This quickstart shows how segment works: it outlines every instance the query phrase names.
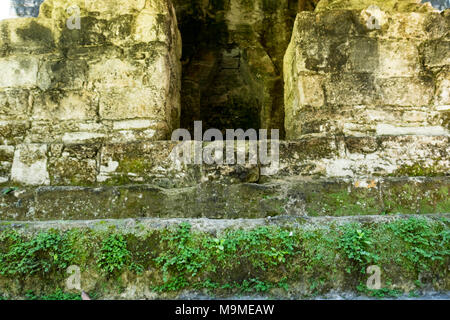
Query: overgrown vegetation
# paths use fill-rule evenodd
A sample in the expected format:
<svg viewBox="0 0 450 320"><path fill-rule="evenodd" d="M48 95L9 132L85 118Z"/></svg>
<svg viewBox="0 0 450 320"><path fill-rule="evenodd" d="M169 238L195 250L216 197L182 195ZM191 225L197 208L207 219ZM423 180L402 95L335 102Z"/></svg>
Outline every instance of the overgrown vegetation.
<svg viewBox="0 0 450 320"><path fill-rule="evenodd" d="M47 295L43 295L41 296L37 295L32 291L27 292L26 295L26 299L29 300L82 300L81 296L80 294L70 293L66 293L61 290L62 289L58 289L54 291L54 292Z"/></svg>
<svg viewBox="0 0 450 320"><path fill-rule="evenodd" d="M263 281L258 278L262 273L276 269L285 264L292 258L298 249L298 242L293 232L276 228L263 227L252 230L235 230L227 232L221 237L212 237L204 235L196 235L191 232L191 225L183 224L175 231L167 231L162 238L165 243L165 252L155 259L156 263L163 271L163 284L155 287L156 291L176 291L190 286L201 287L208 289L239 289L243 292L265 292L276 285ZM215 282L209 279L202 280L198 276L200 272L216 280ZM248 279L248 274L258 276Z"/></svg>
<svg viewBox="0 0 450 320"><path fill-rule="evenodd" d="M424 219L411 218L407 220L400 220L386 226L391 231L405 243L405 249L398 253L407 259L416 271L427 271L434 266L443 264L450 254L450 229L445 228L441 225L434 226L428 221Z"/></svg>
<svg viewBox="0 0 450 320"><path fill-rule="evenodd" d="M351 223L343 225L327 225L322 227L289 229L273 226L265 226L252 229L232 229L214 234L193 231L191 225L184 223L174 228L150 231L143 228L139 234L125 234L115 229L100 231L78 229L62 232L51 230L37 233L28 237L15 230L6 230L0 233L0 275L5 279L16 279L25 285L29 279L46 279L36 282L44 287L38 288L39 296L33 294L28 297L67 299L77 297L54 289L61 287L67 277L66 268L73 264L78 265L89 274L104 278L101 282L104 286L95 289L100 292L125 289L124 279L131 282L142 274L153 291L171 294L185 290L205 290L212 294L270 293L275 289L289 289L293 283L302 284L306 294L315 295L322 294L338 287L344 290L356 290L367 295L380 298L394 296L401 291L395 280L418 282L425 281L428 286L439 280L445 286L450 253L450 235L448 218L441 221L413 217L382 224L365 223ZM382 270L382 288L378 290L367 289L364 284L367 279L366 267L375 264ZM34 287L23 285L23 294ZM424 271L429 278L421 278ZM9 292L0 292L8 296Z"/></svg>
<svg viewBox="0 0 450 320"><path fill-rule="evenodd" d="M97 264L100 269L109 274L117 273L123 270L124 267L130 262L131 254L127 247L127 243L123 235L119 234L110 234L107 238L103 240L99 256L97 260Z"/></svg>
<svg viewBox="0 0 450 320"><path fill-rule="evenodd" d="M2 247L8 249L0 253L0 275L32 275L36 273L46 274L52 271L64 269L68 267L71 260L75 257L71 247L70 233L67 233L62 235L56 232L51 231L47 232L41 232L31 239L22 238L17 231L12 230L0 233L0 240Z"/></svg>
<svg viewBox="0 0 450 320"><path fill-rule="evenodd" d="M372 263L376 263L379 257L375 254L370 252L372 245L371 232L369 229L361 227L359 224L348 224L341 228L340 229L341 233L338 248L342 250L350 261L353 263L353 266L360 270L361 273L365 273L365 268ZM352 272L351 268L347 268L348 273Z"/></svg>

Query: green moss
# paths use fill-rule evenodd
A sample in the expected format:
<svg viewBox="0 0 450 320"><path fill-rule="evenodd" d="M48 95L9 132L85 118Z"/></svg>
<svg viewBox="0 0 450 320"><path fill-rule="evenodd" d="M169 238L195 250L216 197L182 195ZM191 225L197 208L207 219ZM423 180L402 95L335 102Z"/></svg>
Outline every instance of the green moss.
<svg viewBox="0 0 450 320"><path fill-rule="evenodd" d="M23 40L36 42L44 48L48 48L49 49L55 46L53 35L50 29L42 25L35 21L31 21L28 27L19 29L18 28L17 33Z"/></svg>
<svg viewBox="0 0 450 320"><path fill-rule="evenodd" d="M398 183L394 183L383 191L383 205L385 213L419 214L438 213L444 213L449 212L450 208L449 191L445 181L441 183L434 181L418 183L412 181L409 183L400 182Z"/></svg>
<svg viewBox="0 0 450 320"><path fill-rule="evenodd" d="M369 264L374 263L378 260L378 256L370 252L369 248L372 247L371 230L363 227L359 224L348 224L341 228L338 248L344 252L347 258L351 261L352 265L357 267L361 273L365 273L365 269ZM349 267L346 272L350 273L352 271Z"/></svg>
<svg viewBox="0 0 450 320"><path fill-rule="evenodd" d="M123 235L117 234L110 234L107 238L103 240L102 245L99 256L97 260L97 264L100 269L105 272L109 274L119 272L123 270L124 266L130 262L131 254L127 247L127 243Z"/></svg>
<svg viewBox="0 0 450 320"><path fill-rule="evenodd" d="M152 164L151 163L148 159L140 158L127 158L129 159L124 159L119 162L119 167L117 171L117 172L121 172L126 174L130 173L141 174L145 174L146 170L150 169Z"/></svg>
<svg viewBox="0 0 450 320"><path fill-rule="evenodd" d="M322 190L319 192L312 192L308 194L306 198L307 204L307 210L309 215L314 216L330 215L337 216L364 215L379 214L381 210L379 199L377 197L376 193L371 190L365 190L361 189L357 191L339 190L328 192L330 190Z"/></svg>
<svg viewBox="0 0 450 320"><path fill-rule="evenodd" d="M431 165L427 164L423 161L415 163L411 165L403 165L389 176L395 176L399 177L403 176L414 177L428 177L445 176L449 170L443 166L438 164L439 159L435 159Z"/></svg>

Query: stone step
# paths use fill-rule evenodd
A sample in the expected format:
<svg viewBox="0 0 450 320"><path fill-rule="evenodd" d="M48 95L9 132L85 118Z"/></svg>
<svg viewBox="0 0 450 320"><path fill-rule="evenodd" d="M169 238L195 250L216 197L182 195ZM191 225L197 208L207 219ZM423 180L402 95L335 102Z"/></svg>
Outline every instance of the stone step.
<svg viewBox="0 0 450 320"><path fill-rule="evenodd" d="M345 293L383 297L400 294L420 295L436 291L449 295L450 290L448 271L448 235L450 214L432 215L359 216L347 217L280 217L261 219L162 219L158 218L31 222L0 222L0 296L12 299L23 299L27 293L36 297L48 296L60 289L75 298L82 289L92 297L106 299L141 299L213 297L223 298L239 296L288 299L313 297L317 295ZM375 282L367 280L374 275Z"/></svg>
<svg viewBox="0 0 450 320"><path fill-rule="evenodd" d="M342 177L393 176L445 176L450 172L450 141L448 136L427 136L402 135L396 136L311 136L293 141L281 141L277 144L272 145L273 141L259 141L257 154L253 153L250 161L250 143L231 146L236 160L241 152L247 156L241 164L224 164L226 159L209 164L205 163L195 164L194 159L196 146L200 146L200 152L212 151L214 143L186 142L189 164L171 156L178 143L170 141L144 141L110 144L97 143L55 144L24 144L0 146L0 183L6 186L13 184L29 185L76 186L91 186L137 184L152 184L167 188L195 186L200 182L211 181L220 181L226 183L266 181L270 179L287 177L310 176L337 178ZM217 147L225 156L226 147ZM270 149L267 153L262 151L265 145ZM260 153L269 155L264 159ZM179 145L179 156L183 154Z"/></svg>
<svg viewBox="0 0 450 320"><path fill-rule="evenodd" d="M313 217L318 216L378 215L450 212L449 192L450 186L450 177L372 177L361 179L327 179L295 178L276 180L260 184L252 183L224 184L220 182L205 182L192 187L166 189L153 185L136 185L93 187L60 186L56 187L45 186L39 187L5 187L0 198L0 220L26 220L30 221L62 219L70 220L136 218L213 218L217 219L262 218L284 215Z"/></svg>

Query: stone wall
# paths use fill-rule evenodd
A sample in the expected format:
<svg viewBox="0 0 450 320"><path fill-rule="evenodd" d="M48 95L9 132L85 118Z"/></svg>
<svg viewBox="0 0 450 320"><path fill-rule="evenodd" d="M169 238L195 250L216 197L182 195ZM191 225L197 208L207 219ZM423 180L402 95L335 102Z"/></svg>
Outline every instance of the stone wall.
<svg viewBox="0 0 450 320"><path fill-rule="evenodd" d="M65 26L69 15L65 12L66 6L63 2L48 1L43 4L39 18L14 19L1 22L0 27L2 31L0 64L3 71L0 77L1 142L9 148L15 145L27 144L87 142L93 140L128 141L132 140L166 138L173 127L178 127L179 107L179 83L180 73L179 62L180 46L178 32L171 5L164 1L159 4L150 6L138 1L119 11L111 5L103 5L97 1L84 8L85 1L80 1L81 15L81 30L70 30ZM35 145L24 147L44 151L45 146Z"/></svg>
<svg viewBox="0 0 450 320"><path fill-rule="evenodd" d="M11 179L15 183L38 184L50 184L50 177L47 168L47 154L57 155L53 162L66 162L76 158L74 171L96 170L97 149L83 148L73 154L66 145L99 142L110 143L168 139L173 129L179 126L180 104L179 100L181 68L180 63L181 43L173 7L169 1L74 1L81 9L81 28L70 30L65 24L70 15L65 1L48 0L42 6L39 18L10 19L0 22L0 133L2 160L2 183Z"/></svg>
<svg viewBox="0 0 450 320"><path fill-rule="evenodd" d="M419 12L401 12L384 7L388 11L348 10L322 10L320 2L315 12L302 11L298 16L291 42L284 61L287 141L280 144L280 170L272 176L263 176L262 171L269 168L261 163L243 166L178 165L169 156L176 143L167 141L173 129L179 127L180 57L180 41L173 9L168 2L161 2L159 6L141 1L101 6L93 1L88 8L81 6L81 30L68 30L65 24L69 14L61 2L47 1L42 5L40 17L2 21L0 25L2 32L0 89L0 184L78 186L152 184L165 188L191 187L206 181L233 183L263 182L275 178L303 177L307 176L356 179L374 176L407 176L418 170L424 175L445 175L449 168L448 53L448 11L439 14L429 6L417 6ZM214 123L214 117L233 129L240 125L220 108L206 110L191 99L202 91L202 95L226 108L232 96L258 100L258 117L273 123L262 127L278 127L272 107L283 108L282 87L273 92L273 85L282 86L281 63L291 13L303 8L311 11L318 2L285 2L275 7L256 1L246 6L239 2L224 3L221 10L213 6L194 7L194 3L176 2L177 13L186 37L193 18L206 19L199 22L203 32L210 27L212 37L221 25L224 29L224 37L219 39L191 38L185 38L182 126L195 119L194 109L201 113L205 128ZM370 16L377 16L381 29L370 29L366 24ZM259 81L255 76L263 74L261 68L270 68ZM245 109L237 108L234 116L241 116ZM264 117L264 110L270 110L270 116ZM244 85L239 80L252 80ZM240 52L235 57L229 52Z"/></svg>
<svg viewBox="0 0 450 320"><path fill-rule="evenodd" d="M79 295L81 288L93 298L182 298L201 297L310 298L322 294L352 293L361 296L411 295L450 288L448 242L450 202L449 69L449 10L440 13L416 0L297 0L174 0L174 7L169 0L73 0L81 9L81 29L67 29L66 0L44 0L39 17L0 21L0 300L46 296L63 291ZM173 128L188 127L196 120L204 120L203 128L286 128L286 140L268 144L271 156L279 145L279 159L238 164L185 164L169 155L179 143L169 140ZM367 266L375 264L381 269L381 289L365 289ZM73 266L80 266L80 289L66 287ZM218 146L218 142L185 142L188 150ZM235 152L243 151L248 161L250 144L235 144ZM184 52L182 57L176 14L180 24Z"/></svg>
<svg viewBox="0 0 450 320"><path fill-rule="evenodd" d="M420 5L413 1L354 1L321 1L314 13L304 11L298 15L292 39L284 60L286 125L287 139L298 139L306 135L336 135L359 136L402 135L433 135L448 136L449 118L450 39L449 35L450 11L436 12L428 5ZM381 6L368 8L372 2ZM342 7L353 10L338 10Z"/></svg>

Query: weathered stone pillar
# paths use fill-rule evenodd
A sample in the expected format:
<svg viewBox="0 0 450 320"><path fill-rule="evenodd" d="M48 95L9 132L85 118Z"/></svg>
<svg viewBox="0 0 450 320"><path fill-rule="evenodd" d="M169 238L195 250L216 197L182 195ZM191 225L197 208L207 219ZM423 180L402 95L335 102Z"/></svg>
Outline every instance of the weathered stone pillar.
<svg viewBox="0 0 450 320"><path fill-rule="evenodd" d="M414 0L394 1L379 1L321 0L314 12L302 12L297 17L291 42L284 59L286 131L287 139L298 139L307 135L379 136L386 135L423 135L448 136L449 118L450 39L448 31L450 27L450 10L440 13L428 4L423 5Z"/></svg>
<svg viewBox="0 0 450 320"><path fill-rule="evenodd" d="M12 181L21 183L48 184L50 180L45 172L39 172L39 179L31 177L32 163L27 159L26 167L28 171L23 171L25 164L18 163L29 149L26 145L31 144L40 154L39 171L46 170L42 157L64 155L64 146L75 144L104 143L127 143L135 141L162 140L170 138L172 131L179 127L180 106L181 52L181 42L174 10L170 0L114 0L76 0L69 2L61 0L46 0L42 5L38 18L9 19L0 22L0 143L11 153L10 147L15 148ZM95 182L97 154L95 150L86 154L77 154L79 170L92 170L88 175ZM3 160L2 181L8 181L12 158L8 156ZM53 144L47 148L38 145ZM70 161L60 161L66 166Z"/></svg>

